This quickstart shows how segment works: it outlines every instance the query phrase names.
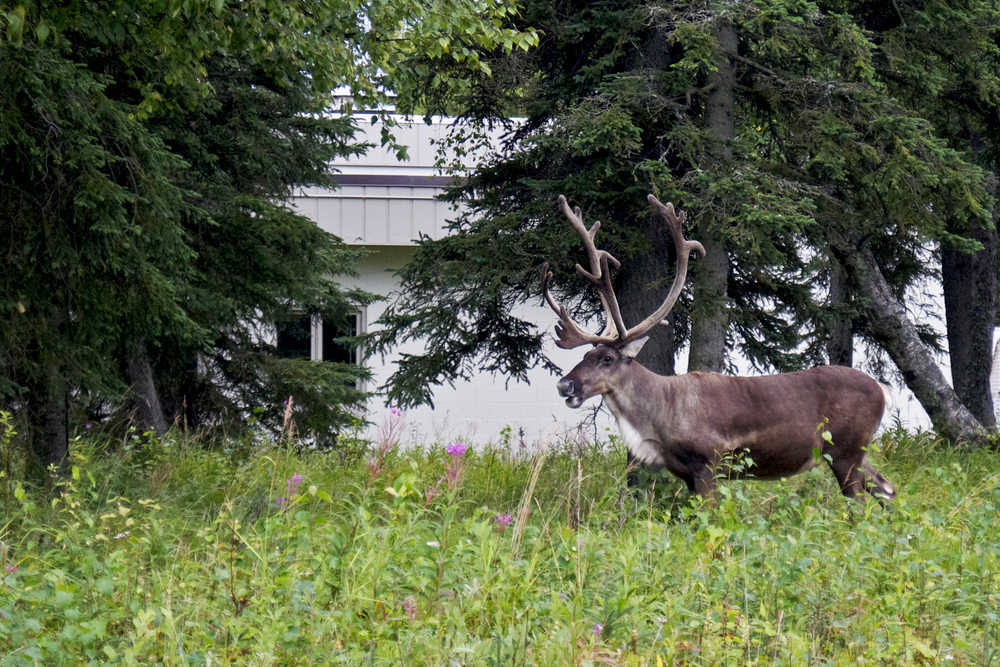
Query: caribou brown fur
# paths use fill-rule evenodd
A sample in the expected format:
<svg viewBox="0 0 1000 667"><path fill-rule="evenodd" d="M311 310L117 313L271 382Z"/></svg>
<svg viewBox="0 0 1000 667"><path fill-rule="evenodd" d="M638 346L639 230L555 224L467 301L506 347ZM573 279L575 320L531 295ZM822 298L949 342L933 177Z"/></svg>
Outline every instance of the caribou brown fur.
<svg viewBox="0 0 1000 667"><path fill-rule="evenodd" d="M623 440L636 460L649 465L666 467L695 493L712 495L718 476L749 476L762 479L782 478L811 468L817 461L826 460L846 497L855 497L864 490L882 500L894 497L895 487L866 461L866 448L882 418L886 397L882 386L866 374L848 367L824 366L791 373L754 377L735 377L697 371L680 376L662 376L647 370L634 358L646 340L646 333L663 319L677 297L686 275L687 255L692 251L705 252L698 242L684 240L680 232L684 216L649 196L671 228L678 251L678 268L666 304L640 325L625 330L609 276L609 266L619 262L592 243L599 223L586 230L579 209L571 211L562 196L559 203L583 239L592 263L590 272L578 266L578 271L598 286L609 322L602 335L589 334L573 322L547 291L550 274L544 269L543 286L546 299L559 316L557 345L568 348L590 343L594 346L574 369L558 382L557 388L569 407L576 408L591 397L602 395L617 421ZM735 454L750 457L741 465L733 465Z"/></svg>

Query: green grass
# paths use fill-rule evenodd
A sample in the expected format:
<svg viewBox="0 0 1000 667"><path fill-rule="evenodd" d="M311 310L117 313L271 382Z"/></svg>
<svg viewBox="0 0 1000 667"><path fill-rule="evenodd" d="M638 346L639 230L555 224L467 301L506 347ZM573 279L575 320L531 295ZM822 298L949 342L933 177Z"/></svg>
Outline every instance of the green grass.
<svg viewBox="0 0 1000 667"><path fill-rule="evenodd" d="M410 452L387 448L374 473L370 462L379 453L355 448L352 456L275 447L210 450L175 435L159 441L110 446L84 438L73 443L73 473L55 499L8 484L0 532L0 665L158 662L168 664L695 664L1000 664L1000 455L995 451L956 451L923 436L895 433L882 439L872 459L900 490L893 510L843 499L829 471L820 468L782 482L726 482L715 506L702 505L671 478L659 478L638 498L622 493L624 453L618 446L563 446L543 457L513 456L503 444L476 444L460 459L445 454L445 443ZM303 479L291 493L287 481L297 474ZM508 527L496 519L511 514Z"/></svg>

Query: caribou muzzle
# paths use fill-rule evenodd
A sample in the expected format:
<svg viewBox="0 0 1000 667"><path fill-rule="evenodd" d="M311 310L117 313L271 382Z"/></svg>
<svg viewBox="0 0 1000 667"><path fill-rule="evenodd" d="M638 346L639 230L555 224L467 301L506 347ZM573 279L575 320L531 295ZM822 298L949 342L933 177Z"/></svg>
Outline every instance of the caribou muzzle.
<svg viewBox="0 0 1000 667"><path fill-rule="evenodd" d="M586 400L581 395L581 386L578 380L567 377L563 377L557 384L557 388L559 395L565 398L565 402L568 407L577 408Z"/></svg>

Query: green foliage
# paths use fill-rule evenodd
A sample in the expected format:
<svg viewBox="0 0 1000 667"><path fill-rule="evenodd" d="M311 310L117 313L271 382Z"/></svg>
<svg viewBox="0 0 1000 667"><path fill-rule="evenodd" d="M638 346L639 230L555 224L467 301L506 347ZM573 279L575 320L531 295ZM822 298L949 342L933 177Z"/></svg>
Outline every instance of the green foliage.
<svg viewBox="0 0 1000 667"><path fill-rule="evenodd" d="M276 429L283 424L282 400L294 393L299 425L325 438L355 419L349 411L366 397L353 387L366 372L350 366L283 363L266 342L266 326L300 311L335 320L371 301L373 295L341 288L337 281L353 270L359 254L285 206L294 186L330 185L329 161L371 148L354 140L354 117L330 112L335 95L349 93L355 108L384 106L394 89L402 105L419 98L426 74L411 62L414 52L451 64L435 75L434 90L463 87L463 71L488 72L476 49L504 52L530 47L536 35L509 27L515 7L490 0L326 2L158 0L102 3L32 1L0 4L0 213L7 231L0 244L5 263L0 276L0 398L5 406L29 413L29 436L43 437L38 414L64 412L67 390L102 415L137 381L125 373L127 351L141 348L159 386L169 419L183 414L187 423L244 425L252 410L265 405L256 422ZM59 460L64 441L48 449Z"/></svg>
<svg viewBox="0 0 1000 667"><path fill-rule="evenodd" d="M509 432L497 445L473 445L462 454L448 454L442 444L399 450L389 428L380 446L322 454L266 446L244 462L177 437L113 447L89 439L75 442L71 474L53 501L17 486L5 507L0 532L0 635L4 665L90 660L101 663L314 662L440 664L611 662L618 664L802 664L806 663L989 664L997 658L1000 625L997 609L1000 498L996 451L958 452L926 436L893 432L883 437L872 457L900 489L893 509L844 500L824 468L782 482L724 482L714 508L689 498L676 480L658 478L651 494L633 498L623 492L624 455L620 447L566 444L541 456L511 445Z"/></svg>
<svg viewBox="0 0 1000 667"><path fill-rule="evenodd" d="M522 116L502 142L450 196L467 206L446 240L424 240L413 263L402 271L403 293L391 307L374 347L385 348L413 336L434 336L438 343L425 356L408 358L389 384L392 399L407 404L428 399L427 385L463 377L469 364L519 377L525 368L548 364L538 333L510 313L509 307L539 293L538 265L547 260L554 267L556 296L583 320L599 311L596 294L572 278L580 249L553 202L562 193L590 219L603 221L599 242L625 264L651 256L669 273L671 248L651 230L644 198L649 191L689 212L689 238L718 238L729 261L726 294L682 298L673 317L680 343L690 319L723 313L728 321L727 349L738 349L758 367L785 370L824 360L828 321L848 317L864 335L860 298L828 305L823 290L830 272L829 234L835 229L869 245L898 295L919 279L934 279L926 256L942 243L968 249L976 247L961 232L990 222L993 200L984 170L995 163L996 9L986 1L899 8L892 4L772 0L738 3L658 2L641 7L626 2L577 2L563 6L541 0L525 4L522 21L545 34L537 49L512 57L492 56L498 79L477 79L467 97L449 103L468 122L453 137L457 147L512 115ZM707 123L721 50L718 34L722 24L734 29L739 46L731 61L735 77L732 139L721 142ZM700 264L694 261L690 280L698 285ZM955 115L951 97L962 99L961 114ZM926 57L912 57L911 45Z"/></svg>

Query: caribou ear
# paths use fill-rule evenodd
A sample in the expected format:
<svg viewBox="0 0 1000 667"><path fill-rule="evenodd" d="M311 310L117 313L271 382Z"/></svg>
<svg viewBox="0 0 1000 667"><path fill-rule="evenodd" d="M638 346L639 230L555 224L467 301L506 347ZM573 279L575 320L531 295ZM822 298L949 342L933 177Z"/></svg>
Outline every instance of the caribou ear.
<svg viewBox="0 0 1000 667"><path fill-rule="evenodd" d="M620 350L623 355L629 358L635 358L649 339L649 336L645 336L626 343Z"/></svg>

